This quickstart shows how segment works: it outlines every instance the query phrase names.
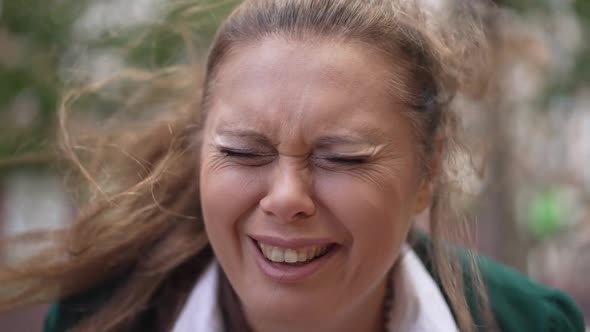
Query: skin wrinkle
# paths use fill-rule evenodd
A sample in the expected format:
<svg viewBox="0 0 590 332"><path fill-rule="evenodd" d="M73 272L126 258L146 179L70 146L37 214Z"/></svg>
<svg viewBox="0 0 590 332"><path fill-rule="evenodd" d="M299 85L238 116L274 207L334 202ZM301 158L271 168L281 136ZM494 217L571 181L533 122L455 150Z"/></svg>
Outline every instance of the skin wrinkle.
<svg viewBox="0 0 590 332"><path fill-rule="evenodd" d="M391 168L380 167L379 164L375 164L374 161L380 157L380 153L386 145L375 146L367 147L364 151L353 153L355 152L341 153L337 154L338 157L369 157L373 163L366 165L360 165L344 166L340 167L340 172L345 172L364 181L370 181L380 187L383 183L379 180L379 176L395 174L396 168L404 167L402 165ZM279 154L275 156L269 155L273 152L264 152L263 159L268 160L269 156L276 160L282 160L286 158L298 159L296 170L300 172L304 171L313 166L309 161L311 159L324 159L320 153L317 157L313 154L307 155L283 155ZM317 166L320 168L327 171L333 170L334 166L330 167ZM333 137L328 140L334 142L341 141L347 140L334 139ZM225 157L219 156L218 162L223 163ZM227 164L220 167L239 166L234 164ZM283 168L279 167L281 177L286 175L282 171ZM327 143L321 143L325 146ZM362 167L362 171L358 170ZM227 145L222 146L227 147Z"/></svg>
<svg viewBox="0 0 590 332"><path fill-rule="evenodd" d="M292 137L296 135L296 127L290 124L297 123L301 123L305 121L305 112L309 106L309 104L313 103L309 96L312 88L312 84L307 84L304 88L301 94L298 99L299 101L298 105L292 113L291 117L288 117L288 121L283 122L282 131L288 133L287 136ZM289 82L298 78L296 77L287 77L283 82ZM295 63L294 66L301 66L305 64L299 63ZM290 73L296 75L294 72L290 71ZM306 154L303 151L302 155ZM287 110L286 112L288 115L289 113ZM280 110L283 111L283 109Z"/></svg>
<svg viewBox="0 0 590 332"><path fill-rule="evenodd" d="M273 169L274 173L270 175L269 179L273 182L270 186L270 192L268 196L275 195L285 195L292 196L294 190L297 194L301 193L305 198L305 202L300 204L306 204L306 214L312 217L315 213L315 207L311 193L311 189L313 186L313 179L310 175L309 169L306 165L306 158L298 156L299 157L284 157L278 159L278 165ZM260 207L265 210L266 202L264 199L260 201ZM308 208L311 204L312 208ZM294 169L291 171L287 170Z"/></svg>
<svg viewBox="0 0 590 332"><path fill-rule="evenodd" d="M215 137L218 150L226 149L255 154L257 159L261 159L266 162L271 162L270 158L275 160L284 157L300 158L310 164L305 167L310 166L314 162L320 162L324 159L328 158L365 158L369 161L374 161L381 154L387 144L382 144L374 146L370 142L375 140L371 139L367 140L360 137L351 135L347 136L328 136L320 137L313 145L312 152L299 155L293 154L282 154L275 150L279 148L274 144L264 135L253 130L243 130L237 128L233 130L223 128L217 131L222 133ZM301 168L305 165L301 163Z"/></svg>

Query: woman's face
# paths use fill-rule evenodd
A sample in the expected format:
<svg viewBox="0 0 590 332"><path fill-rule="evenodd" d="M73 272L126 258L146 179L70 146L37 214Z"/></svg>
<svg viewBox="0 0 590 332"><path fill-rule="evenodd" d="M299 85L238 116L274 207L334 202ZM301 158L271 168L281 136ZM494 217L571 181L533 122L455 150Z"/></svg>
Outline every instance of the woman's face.
<svg viewBox="0 0 590 332"><path fill-rule="evenodd" d="M324 322L329 318L349 314L372 299L380 299L386 274L394 263L410 227L412 216L427 206L428 186L423 180L411 123L402 113L404 106L385 88L389 75L394 75L384 59L377 53L351 43L315 43L269 38L237 49L226 58L211 89L211 104L203 135L200 172L201 200L206 229L217 259L244 305L248 317L298 321L302 320Z"/></svg>

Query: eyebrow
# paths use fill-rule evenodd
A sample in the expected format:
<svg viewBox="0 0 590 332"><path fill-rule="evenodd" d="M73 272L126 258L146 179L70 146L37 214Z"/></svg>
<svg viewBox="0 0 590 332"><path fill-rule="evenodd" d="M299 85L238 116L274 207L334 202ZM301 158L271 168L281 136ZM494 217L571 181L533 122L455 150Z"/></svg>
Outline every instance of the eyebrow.
<svg viewBox="0 0 590 332"><path fill-rule="evenodd" d="M361 136L345 135L333 135L329 136L325 136L321 137L315 142L315 146L319 148L324 148L335 145L354 144L373 144L373 140L366 137Z"/></svg>
<svg viewBox="0 0 590 332"><path fill-rule="evenodd" d="M269 144L270 140L266 136L258 132L253 130L237 129L219 129L216 133L221 136L227 136L239 138L245 138L250 139L259 143Z"/></svg>
<svg viewBox="0 0 590 332"><path fill-rule="evenodd" d="M343 134L341 135L329 135L318 138L313 145L319 148L327 148L334 145L357 144L369 144L373 145L376 144L374 135L357 135ZM244 129L222 129L217 130L217 135L249 139L262 144L272 144L271 140L264 135L254 130Z"/></svg>

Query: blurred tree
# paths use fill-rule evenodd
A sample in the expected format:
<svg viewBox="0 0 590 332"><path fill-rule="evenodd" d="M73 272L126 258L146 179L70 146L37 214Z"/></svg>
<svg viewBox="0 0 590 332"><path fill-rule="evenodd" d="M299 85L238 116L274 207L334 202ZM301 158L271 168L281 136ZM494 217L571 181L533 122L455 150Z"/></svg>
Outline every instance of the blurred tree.
<svg viewBox="0 0 590 332"><path fill-rule="evenodd" d="M67 5L58 2L38 0L3 1L0 16L0 96L0 159L12 155L18 155L39 150L43 143L51 133L57 96L61 86L57 71L59 67L59 55L66 45L71 25L81 8L81 2L72 2Z"/></svg>
<svg viewBox="0 0 590 332"><path fill-rule="evenodd" d="M488 140L486 185L482 194L477 215L478 224L480 228L480 244L485 253L526 272L529 249L535 243L534 238L549 238L568 224L555 212L563 210L559 200L549 200L542 192L533 192L536 188L550 185L542 181L556 181L555 177L545 179L538 177L523 178L519 156L523 153L516 150L518 141L528 137L521 137L525 130L518 121L538 122L549 112L555 113L565 111L552 106L559 100L574 100L580 89L584 89L590 81L590 45L582 41L590 32L590 2L583 0L497 0L498 4L512 10L511 21L500 20L492 30L496 67L500 72L490 95L491 100L484 115L486 119L485 135ZM519 203L518 198L525 191L533 191L525 204ZM559 159L558 151L548 150L555 157L543 158L551 160ZM503 24L518 23L508 29ZM552 133L545 129L545 137L551 137ZM562 163L560 172L568 172ZM536 165L542 169L547 169L547 165ZM538 140L537 145L544 144Z"/></svg>
<svg viewBox="0 0 590 332"><path fill-rule="evenodd" d="M74 83L82 77L84 81L95 77L87 77L100 69L107 62L120 63L122 67L152 69L187 61L187 55L183 54L188 34L199 50L206 48L219 22L238 1L216 0L187 1L177 0L148 1L134 0L116 1L110 0L61 0L57 1L35 0L11 0L0 3L0 88L0 174L13 167L34 166L47 167L53 164L52 154L57 102L60 94L68 84ZM107 66L105 75L114 75L113 68ZM102 111L114 111L105 107Z"/></svg>

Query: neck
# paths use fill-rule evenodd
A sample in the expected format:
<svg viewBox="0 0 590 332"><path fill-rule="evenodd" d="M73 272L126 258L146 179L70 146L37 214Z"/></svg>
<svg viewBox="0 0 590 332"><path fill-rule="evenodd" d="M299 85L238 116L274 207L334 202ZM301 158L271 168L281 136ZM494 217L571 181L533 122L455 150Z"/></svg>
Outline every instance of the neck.
<svg viewBox="0 0 590 332"><path fill-rule="evenodd" d="M385 314L383 309L386 291L387 279L391 277L387 275L375 288L360 299L349 305L344 311L337 313L330 317L326 317L320 322L308 319L296 313L287 317L273 317L263 316L243 309L237 296L225 278L221 279L220 296L222 311L227 331L260 332L272 332L276 331L293 332L315 331L322 332L349 332L363 331L380 332L384 331Z"/></svg>

